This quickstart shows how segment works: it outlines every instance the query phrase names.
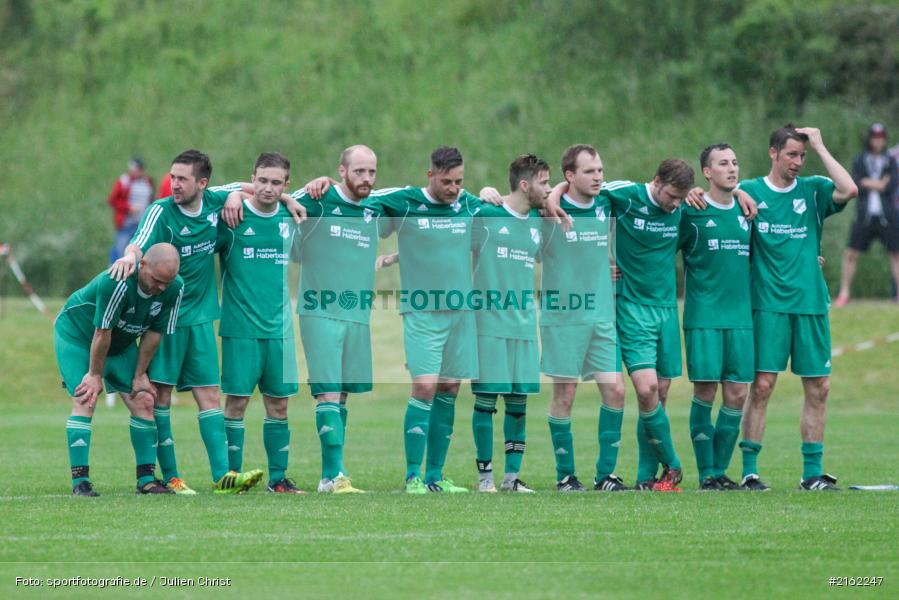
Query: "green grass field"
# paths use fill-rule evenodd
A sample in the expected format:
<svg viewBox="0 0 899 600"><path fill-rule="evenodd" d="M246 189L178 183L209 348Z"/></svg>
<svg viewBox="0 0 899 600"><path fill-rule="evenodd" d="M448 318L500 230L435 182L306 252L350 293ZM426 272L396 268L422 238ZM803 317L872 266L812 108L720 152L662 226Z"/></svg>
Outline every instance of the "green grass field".
<svg viewBox="0 0 899 600"><path fill-rule="evenodd" d="M403 472L401 420L408 391L406 384L380 384L373 396L351 399L346 460L356 485L375 493L356 497L278 497L255 490L240 497L215 497L206 490L209 468L199 438L193 401L184 394L172 412L180 467L187 481L205 492L196 497L135 497L126 409L98 407L94 422L90 472L102 497L94 500L70 498L64 424L70 406L60 386L53 356L51 322L22 299L0 300L0 332L2 469L0 473L0 589L43 597L96 594L94 588L15 588L15 577L156 577L153 587L131 588L127 593L189 595L200 588L163 587L161 577L231 577L231 586L205 590L227 596L282 593L307 597L593 597L700 596L803 597L828 595L830 576L884 576L883 584L864 593L894 595L899 584L899 493L810 494L796 491L801 468L798 425L801 383L791 375L783 375L772 400L761 466L772 493L696 494L695 468L688 434L689 386L682 379L673 385L669 405L676 446L686 469L684 494L561 495L551 491L554 473L546 420L547 392L532 400L523 478L542 493L531 496L484 495L408 497L399 493ZM897 345L886 343L835 358L824 465L842 484L899 483L895 434L899 431ZM899 307L883 303L859 303L832 313L834 346L848 346L899 331ZM289 473L305 489L315 488L320 461L308 388L291 404L292 444ZM598 449L595 434L598 398L595 388L583 385L575 406L574 429L579 476L589 481ZM466 388L458 400L456 434L446 473L470 487L476 483L470 425L471 395ZM634 395L629 389L619 473L630 483L635 473ZM259 401L248 411L246 466L265 466ZM378 313L376 355L381 359L400 348L395 315ZM730 475L740 474L737 455Z"/></svg>

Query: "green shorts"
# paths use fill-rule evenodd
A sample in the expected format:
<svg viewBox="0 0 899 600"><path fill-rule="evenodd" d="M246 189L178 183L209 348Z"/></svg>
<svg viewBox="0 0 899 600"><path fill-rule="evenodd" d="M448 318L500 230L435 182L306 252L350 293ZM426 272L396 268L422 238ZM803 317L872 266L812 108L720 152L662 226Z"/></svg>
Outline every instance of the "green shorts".
<svg viewBox="0 0 899 600"><path fill-rule="evenodd" d="M619 296L617 300L617 324L623 361L629 373L643 369L655 369L659 378L669 379L680 377L682 373L681 341L677 307L665 307L637 304Z"/></svg>
<svg viewBox="0 0 899 600"><path fill-rule="evenodd" d="M537 340L512 339L477 335L479 364L478 379L471 384L473 393L490 394L514 394L523 395L539 393L539 352Z"/></svg>
<svg viewBox="0 0 899 600"><path fill-rule="evenodd" d="M403 332L406 361L406 366L413 378L426 375L436 375L452 379L476 379L478 375L477 340L475 314L470 311L422 311L403 313Z"/></svg>
<svg viewBox="0 0 899 600"><path fill-rule="evenodd" d="M372 355L369 325L355 322L323 317L301 315L299 319L300 332L309 375L309 383L312 395L316 396L326 393L364 393L372 390Z"/></svg>
<svg viewBox="0 0 899 600"><path fill-rule="evenodd" d="M90 364L90 349L74 342L55 331L54 336L54 346L57 362L64 386L71 397L75 395L75 390L89 370ZM108 392L130 393L138 356L138 348L136 344L131 344L126 350L119 354L106 357L103 376L106 388Z"/></svg>
<svg viewBox="0 0 899 600"><path fill-rule="evenodd" d="M621 356L614 322L597 322L590 324L557 325L544 325L540 327L542 347L541 371L547 375L554 377L579 378L587 379L598 373L621 373Z"/></svg>
<svg viewBox="0 0 899 600"><path fill-rule="evenodd" d="M724 381L740 383L752 383L754 376L754 346L753 331L749 329L687 329L684 331L689 381L697 382L717 382Z"/></svg>
<svg viewBox="0 0 899 600"><path fill-rule="evenodd" d="M251 396L258 383L260 393L277 399L294 395L298 392L298 378L294 338L280 339L266 339L222 337L222 374L221 389L224 394L239 396Z"/></svg>
<svg viewBox="0 0 899 600"><path fill-rule="evenodd" d="M818 315L792 314L753 310L753 316L755 347L755 370L762 372L778 372L785 371L789 357L792 372L802 377L814 377L829 376L831 372L831 342L828 314Z"/></svg>
<svg viewBox="0 0 899 600"><path fill-rule="evenodd" d="M219 386L219 370L218 353L213 321L205 323L181 327L177 327L174 334L164 335L159 348L149 367L149 377L152 382L176 386L178 391L184 391L196 387Z"/></svg>

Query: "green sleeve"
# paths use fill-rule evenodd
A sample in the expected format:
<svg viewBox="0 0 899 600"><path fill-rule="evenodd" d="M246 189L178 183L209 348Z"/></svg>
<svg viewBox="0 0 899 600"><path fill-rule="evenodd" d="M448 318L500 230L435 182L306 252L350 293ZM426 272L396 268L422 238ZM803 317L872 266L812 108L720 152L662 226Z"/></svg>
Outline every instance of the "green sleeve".
<svg viewBox="0 0 899 600"><path fill-rule="evenodd" d="M235 182L221 186L209 187L204 194L204 201L208 202L213 209L213 210L218 211L222 209L230 193L234 191L240 191L242 188L239 182Z"/></svg>
<svg viewBox="0 0 899 600"><path fill-rule="evenodd" d="M233 234L231 229L223 220L219 220L217 231L217 237L215 250L216 252L225 254L230 248L233 238Z"/></svg>
<svg viewBox="0 0 899 600"><path fill-rule="evenodd" d="M386 188L373 192L369 197L367 203L372 209L391 217L404 217L407 211L407 197L409 188Z"/></svg>
<svg viewBox="0 0 899 600"><path fill-rule="evenodd" d="M833 199L833 195L835 188L833 181L829 178L821 176L814 176L809 178L815 193L816 208L819 216L822 221L828 217L840 212L844 209L847 203L836 203Z"/></svg>
<svg viewBox="0 0 899 600"><path fill-rule="evenodd" d="M179 277L168 287L164 295L163 305L158 315L156 315L150 325L150 330L163 334L174 334L177 321L177 316L183 294L183 282Z"/></svg>
<svg viewBox="0 0 899 600"><path fill-rule="evenodd" d="M109 277L103 277L98 280L95 299L95 313L93 321L94 327L98 329L111 329L118 321L124 306L124 298L127 294L127 281L117 281Z"/></svg>
<svg viewBox="0 0 899 600"><path fill-rule="evenodd" d="M321 216L323 209L321 202L312 198L306 193L304 189L299 189L289 195L307 210L307 217L316 217Z"/></svg>
<svg viewBox="0 0 899 600"><path fill-rule="evenodd" d="M139 246L142 252L146 252L148 248L157 243L171 240L164 239L162 234L164 225L160 224L165 207L164 200L153 202L144 213L132 239L130 243Z"/></svg>
<svg viewBox="0 0 899 600"><path fill-rule="evenodd" d="M483 246L487 239L487 231L484 219L486 217L476 217L473 222L472 227L471 246L473 251L478 252Z"/></svg>
<svg viewBox="0 0 899 600"><path fill-rule="evenodd" d="M695 241L695 229L690 221L685 214L683 214L680 223L678 242L678 249L686 254L689 248Z"/></svg>

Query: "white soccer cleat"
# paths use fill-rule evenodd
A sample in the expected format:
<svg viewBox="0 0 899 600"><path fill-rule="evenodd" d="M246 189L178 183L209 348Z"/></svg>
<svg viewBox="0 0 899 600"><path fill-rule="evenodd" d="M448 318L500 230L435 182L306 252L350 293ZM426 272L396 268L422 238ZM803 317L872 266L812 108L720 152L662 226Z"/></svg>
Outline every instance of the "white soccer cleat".
<svg viewBox="0 0 899 600"><path fill-rule="evenodd" d="M487 493L497 493L494 479L492 475L487 476L481 476L479 479L478 488L478 492Z"/></svg>
<svg viewBox="0 0 899 600"><path fill-rule="evenodd" d="M334 481L327 478L325 478L320 480L317 488L317 492L322 493L332 493L334 490Z"/></svg>
<svg viewBox="0 0 899 600"><path fill-rule="evenodd" d="M517 473L508 473L504 475L503 482L500 489L504 492L527 493L535 493L535 490L530 488L519 478Z"/></svg>

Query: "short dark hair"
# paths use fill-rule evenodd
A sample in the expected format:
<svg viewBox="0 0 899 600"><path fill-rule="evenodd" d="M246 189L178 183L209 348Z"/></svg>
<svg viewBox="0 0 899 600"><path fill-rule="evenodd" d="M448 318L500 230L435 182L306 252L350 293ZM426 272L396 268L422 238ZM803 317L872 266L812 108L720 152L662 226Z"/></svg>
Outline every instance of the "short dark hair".
<svg viewBox="0 0 899 600"><path fill-rule="evenodd" d="M788 140L792 139L804 143L808 143L808 136L798 132L792 123L787 123L784 126L773 131L769 139L769 148L773 148L778 152L784 148Z"/></svg>
<svg viewBox="0 0 899 600"><path fill-rule="evenodd" d="M708 146L700 153L700 167L703 168L710 166L709 162L712 151L734 150L728 143L717 143Z"/></svg>
<svg viewBox="0 0 899 600"><path fill-rule="evenodd" d="M172 162L172 164L184 164L191 165L193 169L193 174L196 179L208 179L211 177L212 167L209 156L195 149L190 149L179 154Z"/></svg>
<svg viewBox="0 0 899 600"><path fill-rule="evenodd" d="M577 157L583 152L585 152L592 157L598 156L598 153L594 147L588 144L575 144L568 147L563 153L561 163L562 173L571 172L575 172L577 165Z"/></svg>
<svg viewBox="0 0 899 600"><path fill-rule="evenodd" d="M533 154L525 154L519 156L510 164L509 171L509 180L511 191L516 191L518 187L518 183L523 180L530 181L544 171L549 172L550 168L547 162Z"/></svg>
<svg viewBox="0 0 899 600"><path fill-rule="evenodd" d="M290 160L285 156L276 152L264 152L259 155L254 165L254 174L260 168L267 168L272 167L284 169L289 176L290 170Z"/></svg>
<svg viewBox="0 0 899 600"><path fill-rule="evenodd" d="M455 168L463 164L463 158L461 153L456 147L440 146L431 153L431 167L433 171L440 172L445 172Z"/></svg>
<svg viewBox="0 0 899 600"><path fill-rule="evenodd" d="M676 158L671 158L661 162L655 175L660 181L662 185L670 185L679 190L688 190L694 185L694 170L686 161Z"/></svg>

